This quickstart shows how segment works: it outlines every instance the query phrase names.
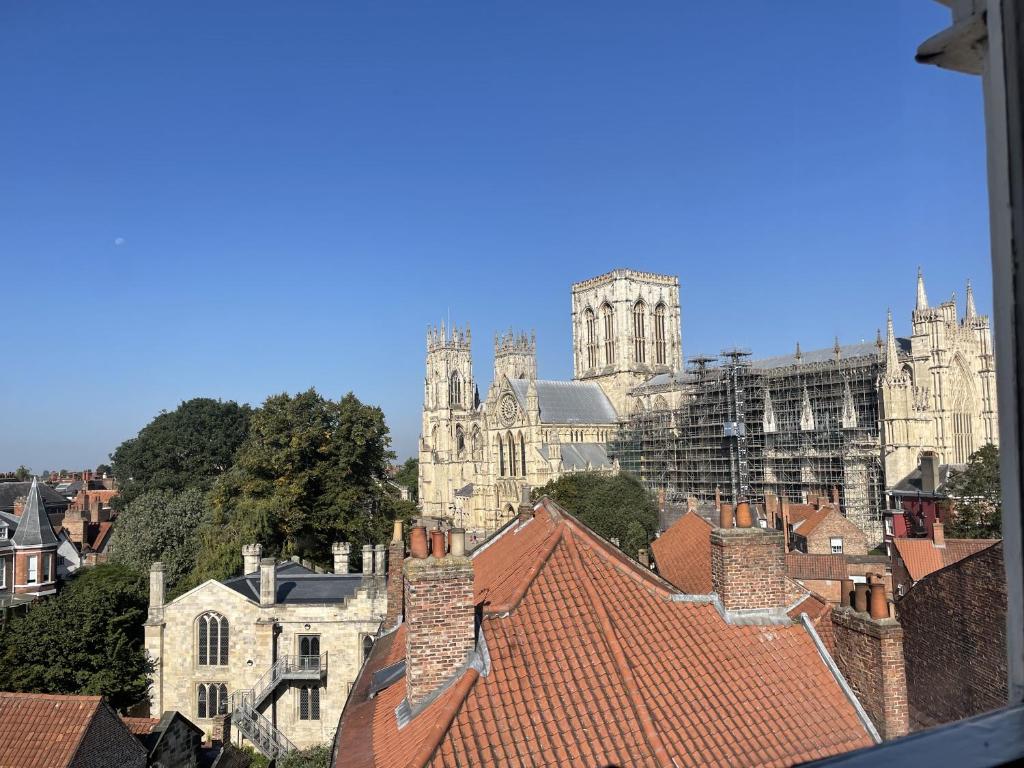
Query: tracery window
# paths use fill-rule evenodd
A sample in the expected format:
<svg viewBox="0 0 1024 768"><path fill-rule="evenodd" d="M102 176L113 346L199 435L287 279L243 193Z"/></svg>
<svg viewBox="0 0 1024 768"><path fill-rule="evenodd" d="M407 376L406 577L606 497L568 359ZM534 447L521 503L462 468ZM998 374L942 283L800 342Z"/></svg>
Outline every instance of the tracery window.
<svg viewBox="0 0 1024 768"><path fill-rule="evenodd" d="M517 452L514 438L511 432L506 433L506 447L508 458L508 472L509 476L515 476L518 474L517 463Z"/></svg>
<svg viewBox="0 0 1024 768"><path fill-rule="evenodd" d="M593 310L588 308L585 313L586 339L587 363L588 370L596 367L598 363L597 358L597 346L596 319Z"/></svg>
<svg viewBox="0 0 1024 768"><path fill-rule="evenodd" d="M299 689L299 720L320 720L320 688L317 686L301 686Z"/></svg>
<svg viewBox="0 0 1024 768"><path fill-rule="evenodd" d="M449 407L460 407L462 400L462 386L461 377L458 371L454 371L449 380Z"/></svg>
<svg viewBox="0 0 1024 768"><path fill-rule="evenodd" d="M229 626L228 619L215 612L209 612L199 616L197 620L197 663L201 666L223 666L228 664L229 632Z"/></svg>
<svg viewBox="0 0 1024 768"><path fill-rule="evenodd" d="M524 477L526 474L526 465L525 444L525 440L523 434L519 432L520 464L520 474Z"/></svg>
<svg viewBox="0 0 1024 768"><path fill-rule="evenodd" d="M505 448L503 438L499 435L497 439L499 458L499 475L503 477L506 475Z"/></svg>
<svg viewBox="0 0 1024 768"><path fill-rule="evenodd" d="M465 436L463 428L461 425L456 425L456 448L457 454L461 456L464 452L465 448Z"/></svg>
<svg viewBox="0 0 1024 768"><path fill-rule="evenodd" d="M602 314L604 337L604 345L605 365L612 365L615 359L614 336L614 312L612 308L609 304L605 303L602 307Z"/></svg>
<svg viewBox="0 0 1024 768"><path fill-rule="evenodd" d="M222 683L200 683L197 687L197 718L201 719L210 718L220 715L227 714L228 706L228 698L226 685Z"/></svg>
<svg viewBox="0 0 1024 768"><path fill-rule="evenodd" d="M655 352L655 363L659 365L665 364L667 359L665 324L665 319L666 309L664 303L660 303L655 307L654 320Z"/></svg>
<svg viewBox="0 0 1024 768"><path fill-rule="evenodd" d="M641 363L646 362L646 341L645 324L646 308L643 301L637 301L633 309L634 357L636 362Z"/></svg>

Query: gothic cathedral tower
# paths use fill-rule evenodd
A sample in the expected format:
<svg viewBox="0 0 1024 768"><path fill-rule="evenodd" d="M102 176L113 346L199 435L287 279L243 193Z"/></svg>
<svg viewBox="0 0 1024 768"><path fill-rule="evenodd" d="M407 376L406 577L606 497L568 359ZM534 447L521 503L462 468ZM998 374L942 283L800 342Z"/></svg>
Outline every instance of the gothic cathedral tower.
<svg viewBox="0 0 1024 768"><path fill-rule="evenodd" d="M678 277L621 269L572 285L572 311L574 374L576 380L591 380L599 384L621 417L628 415L627 394L631 388L660 373L675 374L682 370L682 359L679 286Z"/></svg>

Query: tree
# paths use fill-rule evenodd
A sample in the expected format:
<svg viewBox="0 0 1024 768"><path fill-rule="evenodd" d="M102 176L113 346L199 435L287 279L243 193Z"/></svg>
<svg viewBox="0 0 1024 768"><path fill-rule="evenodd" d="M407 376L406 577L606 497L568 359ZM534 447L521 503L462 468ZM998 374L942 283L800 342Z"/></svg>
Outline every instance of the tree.
<svg viewBox="0 0 1024 768"><path fill-rule="evenodd" d="M331 746L324 744L288 753L278 761L279 768L329 768L331 761Z"/></svg>
<svg viewBox="0 0 1024 768"><path fill-rule="evenodd" d="M194 570L199 546L196 531L207 516L208 506L205 493L197 488L189 488L178 493L164 490L147 491L130 502L118 516L111 543L111 561L123 564L139 572L147 572L152 563L158 560L164 563L168 589L182 582Z"/></svg>
<svg viewBox="0 0 1024 768"><path fill-rule="evenodd" d="M160 413L134 437L122 443L111 456L111 469L119 481L118 505L123 508L136 497L150 490L181 491L188 487L207 489L232 466L236 452L247 434L252 409L244 405L205 398L196 398L182 403L173 411Z"/></svg>
<svg viewBox="0 0 1024 768"><path fill-rule="evenodd" d="M144 649L143 623L147 614L147 597L141 576L125 566L105 564L87 570L77 577L58 595L33 604L26 614L10 618L0 636L0 690L65 694L104 695L114 707L123 710L146 697L151 666Z"/></svg>
<svg viewBox="0 0 1024 768"><path fill-rule="evenodd" d="M14 474L17 480L21 481L25 481L31 479L31 470L24 465L20 465L15 471Z"/></svg>
<svg viewBox="0 0 1024 768"><path fill-rule="evenodd" d="M105 475L109 475L112 474L112 469L110 465L101 463L95 469L95 474L101 477Z"/></svg>
<svg viewBox="0 0 1024 768"><path fill-rule="evenodd" d="M418 459L414 457L409 457L401 466L395 475L395 482L409 490L410 497L414 502L418 501Z"/></svg>
<svg viewBox="0 0 1024 768"><path fill-rule="evenodd" d="M1001 511L1002 503L999 467L999 449L990 443L972 453L964 470L951 473L946 485L946 493L953 501L954 511L947 534L955 538L1001 538Z"/></svg>
<svg viewBox="0 0 1024 768"><path fill-rule="evenodd" d="M633 557L652 540L657 529L658 519L657 506L652 496L636 477L626 474L573 473L565 475L533 491L533 499L546 495L606 539L617 539L623 552Z"/></svg>
<svg viewBox="0 0 1024 768"><path fill-rule="evenodd" d="M330 562L330 546L333 541L349 540L356 552L362 544L385 542L397 506L383 490L388 462L394 457L389 449L390 439L381 409L363 404L351 392L336 403L311 390L294 395L282 394L269 397L252 416L248 435L238 450L235 466L217 480L210 494L211 516L200 532L200 553L194 580L226 577L236 571L241 545L259 541L266 553L301 554L319 562Z"/></svg>

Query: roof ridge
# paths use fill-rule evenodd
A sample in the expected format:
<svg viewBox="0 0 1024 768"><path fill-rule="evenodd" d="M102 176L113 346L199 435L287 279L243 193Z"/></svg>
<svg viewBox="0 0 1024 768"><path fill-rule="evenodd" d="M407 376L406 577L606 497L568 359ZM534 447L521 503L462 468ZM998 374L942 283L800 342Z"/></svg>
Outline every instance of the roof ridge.
<svg viewBox="0 0 1024 768"><path fill-rule="evenodd" d="M584 569L575 541L575 535L571 530L564 536L567 549L573 562L573 575L581 585L586 596L597 616L599 630L612 654L616 670L626 692L632 708L654 758L658 765L664 768L673 768L673 763L658 733L649 709L640 694L638 686L613 627L604 604L596 593L596 588L588 571Z"/></svg>
<svg viewBox="0 0 1024 768"><path fill-rule="evenodd" d="M562 520L556 523L553 534L548 541L540 550L539 555L522 579L521 583L509 599L503 603L493 604L488 607L485 601L484 615L495 616L512 612L520 603L537 577L541 572L562 539L566 529L566 522Z"/></svg>

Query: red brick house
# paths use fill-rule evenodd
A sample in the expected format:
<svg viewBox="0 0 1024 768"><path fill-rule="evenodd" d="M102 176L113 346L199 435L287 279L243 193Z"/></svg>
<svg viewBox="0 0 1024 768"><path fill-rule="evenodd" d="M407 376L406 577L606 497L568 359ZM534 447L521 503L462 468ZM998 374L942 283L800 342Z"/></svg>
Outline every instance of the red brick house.
<svg viewBox="0 0 1024 768"><path fill-rule="evenodd" d="M51 526L44 504L40 485L33 480L19 517L0 513L0 606L29 601L37 597L55 593L57 586L57 551L60 543Z"/></svg>
<svg viewBox="0 0 1024 768"><path fill-rule="evenodd" d="M904 651L912 727L921 728L965 718L1005 706L1007 699L1007 655L1006 632L1007 588L1003 558L1003 544L999 541L928 574L915 583L898 603L901 623L904 629Z"/></svg>
<svg viewBox="0 0 1024 768"><path fill-rule="evenodd" d="M520 515L467 557L462 532L436 533L428 556L425 530L413 529L410 558L394 563L391 577L405 578L403 621L376 641L342 714L334 745L334 766L551 765L785 765L827 756L874 743L878 736L866 711L838 678L827 652L808 621L790 618L781 533L753 528L711 531L713 595L686 595L625 555L548 499L522 507Z"/></svg>
<svg viewBox="0 0 1024 768"><path fill-rule="evenodd" d="M0 766L15 768L144 768L148 762L146 750L112 708L99 696L79 696L0 692Z"/></svg>

